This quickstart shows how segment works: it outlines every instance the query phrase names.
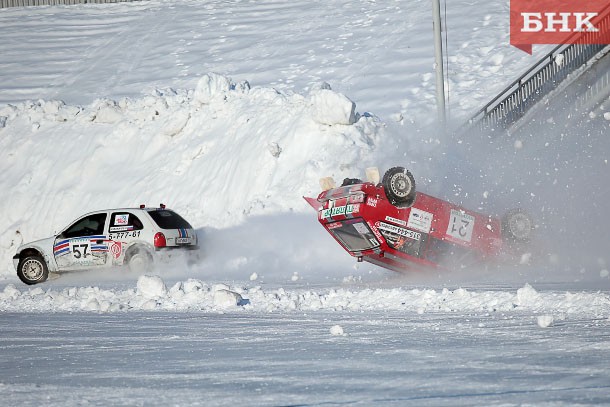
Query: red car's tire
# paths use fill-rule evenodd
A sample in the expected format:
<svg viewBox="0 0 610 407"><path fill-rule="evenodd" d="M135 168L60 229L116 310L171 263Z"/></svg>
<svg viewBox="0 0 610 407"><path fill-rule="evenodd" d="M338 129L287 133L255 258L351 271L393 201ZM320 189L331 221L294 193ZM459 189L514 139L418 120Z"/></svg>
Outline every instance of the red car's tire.
<svg viewBox="0 0 610 407"><path fill-rule="evenodd" d="M518 208L508 211L502 218L501 224L502 226L502 234L503 238L511 242L518 243L522 243L530 241L534 227L533 220L526 212Z"/></svg>
<svg viewBox="0 0 610 407"><path fill-rule="evenodd" d="M415 179L411 173L403 167L393 167L385 172L382 182L386 196L393 205L399 208L405 208L410 207L415 203L416 195L416 190Z"/></svg>

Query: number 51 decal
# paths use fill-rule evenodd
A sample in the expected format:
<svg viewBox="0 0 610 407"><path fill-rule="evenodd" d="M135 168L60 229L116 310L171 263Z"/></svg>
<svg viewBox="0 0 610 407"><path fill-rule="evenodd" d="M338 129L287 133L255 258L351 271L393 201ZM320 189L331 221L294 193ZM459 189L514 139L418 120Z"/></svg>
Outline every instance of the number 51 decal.
<svg viewBox="0 0 610 407"><path fill-rule="evenodd" d="M470 242L472 238L472 233L474 228L475 218L461 211L452 209L446 234L455 238L465 241Z"/></svg>

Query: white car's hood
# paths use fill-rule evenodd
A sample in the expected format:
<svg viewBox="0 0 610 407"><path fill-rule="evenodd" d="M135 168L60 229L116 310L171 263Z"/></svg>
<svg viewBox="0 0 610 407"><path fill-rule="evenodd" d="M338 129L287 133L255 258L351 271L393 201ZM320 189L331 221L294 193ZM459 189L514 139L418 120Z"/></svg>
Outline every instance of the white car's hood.
<svg viewBox="0 0 610 407"><path fill-rule="evenodd" d="M23 244L19 246L16 252L16 255L19 255L22 251L30 248L36 250L41 253L47 264L49 271L55 271L56 267L53 254L53 247L56 237L52 236L47 238L41 239Z"/></svg>
<svg viewBox="0 0 610 407"><path fill-rule="evenodd" d="M42 249L46 251L50 248L50 253L44 253L47 254L52 254L52 250L54 242L56 237L52 236L47 238L41 239L23 244L17 248L17 253L18 253L27 248L33 248Z"/></svg>

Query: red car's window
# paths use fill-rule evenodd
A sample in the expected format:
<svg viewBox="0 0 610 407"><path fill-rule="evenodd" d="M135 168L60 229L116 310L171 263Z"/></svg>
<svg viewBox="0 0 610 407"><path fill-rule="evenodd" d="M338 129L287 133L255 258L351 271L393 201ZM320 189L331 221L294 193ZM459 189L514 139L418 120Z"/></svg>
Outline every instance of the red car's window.
<svg viewBox="0 0 610 407"><path fill-rule="evenodd" d="M379 246L379 243L366 223L363 219L359 218L337 223L332 229L329 228L330 233L334 235L344 246L348 250L352 252L358 252L371 249Z"/></svg>

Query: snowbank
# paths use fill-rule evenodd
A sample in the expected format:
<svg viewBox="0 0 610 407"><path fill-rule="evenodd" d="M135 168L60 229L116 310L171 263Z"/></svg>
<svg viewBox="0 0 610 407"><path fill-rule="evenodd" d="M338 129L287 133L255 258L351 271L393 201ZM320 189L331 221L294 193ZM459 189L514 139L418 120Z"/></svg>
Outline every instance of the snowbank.
<svg viewBox="0 0 610 407"><path fill-rule="evenodd" d="M356 175L372 164L372 156L383 130L382 124L374 117L356 115L354 103L345 96L328 89L320 89L307 96L283 93L271 88L250 87L247 82L235 83L229 78L218 74L205 74L194 90L160 90L139 99L100 99L87 106L70 106L60 101L39 100L0 107L3 126L0 131L0 191L10 191L0 203L0 273L14 273L10 259L21 242L47 237L86 211L115 207L165 204L181 213L197 228L208 226L220 228L238 224L251 215L310 211L301 196L319 193L318 179L324 176L334 176L337 180Z"/></svg>
<svg viewBox="0 0 610 407"><path fill-rule="evenodd" d="M259 286L248 287L219 284L211 284L195 279L177 282L167 290L164 280L157 276L142 276L137 280L137 289L102 289L98 287L71 287L60 289L44 289L40 287L21 289L12 284L7 285L0 294L0 312L102 312L155 311L248 312L292 312L321 311L344 312L381 311L400 311L420 314L433 312L454 313L495 313L505 315L524 313L539 315L538 324L543 328L563 319L584 317L606 319L610 316L610 295L603 293L537 292L533 287L526 285L515 292L505 291L473 291L462 289L448 290L394 288L390 289L351 288L334 288L318 290L275 288L270 290Z"/></svg>

